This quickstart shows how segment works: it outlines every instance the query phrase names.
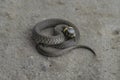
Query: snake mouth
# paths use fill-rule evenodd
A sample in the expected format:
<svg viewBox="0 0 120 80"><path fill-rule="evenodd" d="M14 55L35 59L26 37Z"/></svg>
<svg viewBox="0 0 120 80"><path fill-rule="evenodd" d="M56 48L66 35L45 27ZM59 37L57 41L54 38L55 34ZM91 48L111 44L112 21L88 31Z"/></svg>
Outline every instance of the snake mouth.
<svg viewBox="0 0 120 80"><path fill-rule="evenodd" d="M69 39L72 39L76 37L75 31L73 27L69 26L65 26L65 28L63 30L64 35Z"/></svg>

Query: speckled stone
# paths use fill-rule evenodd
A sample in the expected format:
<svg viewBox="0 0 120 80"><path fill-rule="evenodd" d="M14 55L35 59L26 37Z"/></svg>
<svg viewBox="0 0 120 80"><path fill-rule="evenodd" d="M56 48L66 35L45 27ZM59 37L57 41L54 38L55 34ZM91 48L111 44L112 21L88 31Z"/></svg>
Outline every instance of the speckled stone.
<svg viewBox="0 0 120 80"><path fill-rule="evenodd" d="M120 80L120 33L119 35L120 29L120 0L0 0L0 80ZM96 59L88 50L78 49L74 50L68 54L65 55L57 58L48 58L41 55L36 51L35 46L32 40L31 41L32 30L33 26L38 22L49 18L59 18L66 19L72 22L79 28L81 36L80 44L88 45L89 46L95 50L97 54L97 55Z"/></svg>

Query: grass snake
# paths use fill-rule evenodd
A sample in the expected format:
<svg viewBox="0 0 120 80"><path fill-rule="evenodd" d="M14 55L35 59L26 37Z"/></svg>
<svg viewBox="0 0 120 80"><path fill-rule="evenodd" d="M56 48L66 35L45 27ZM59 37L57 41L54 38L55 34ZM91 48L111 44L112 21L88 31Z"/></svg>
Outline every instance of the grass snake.
<svg viewBox="0 0 120 80"><path fill-rule="evenodd" d="M44 20L36 24L33 29L33 33L32 38L36 44L36 48L38 52L45 56L51 57L55 57L65 54L74 49L78 48L82 48L86 49L90 51L95 55L97 54L89 47L84 45L79 45L80 35L79 31L76 26L72 23L66 20L55 18L52 19L50 19ZM44 30L46 29L51 29L53 33L50 35L44 34L42 34L46 32Z"/></svg>

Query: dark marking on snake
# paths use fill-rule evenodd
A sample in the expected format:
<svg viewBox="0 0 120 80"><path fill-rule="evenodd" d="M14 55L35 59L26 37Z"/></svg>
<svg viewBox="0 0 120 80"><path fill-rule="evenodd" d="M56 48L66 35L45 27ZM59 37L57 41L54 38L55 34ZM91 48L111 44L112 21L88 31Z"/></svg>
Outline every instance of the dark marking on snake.
<svg viewBox="0 0 120 80"><path fill-rule="evenodd" d="M40 22L35 25L33 29L33 33L32 38L36 44L36 48L38 52L45 56L50 57L57 57L67 53L72 50L74 49L81 48L86 49L90 51L96 56L96 52L95 54L94 50L87 46L83 45L79 45L80 38L80 34L78 28L72 23L66 20L54 18L52 19L48 19ZM46 28L52 28L53 30L53 35L48 35L42 34L44 29L48 29Z"/></svg>

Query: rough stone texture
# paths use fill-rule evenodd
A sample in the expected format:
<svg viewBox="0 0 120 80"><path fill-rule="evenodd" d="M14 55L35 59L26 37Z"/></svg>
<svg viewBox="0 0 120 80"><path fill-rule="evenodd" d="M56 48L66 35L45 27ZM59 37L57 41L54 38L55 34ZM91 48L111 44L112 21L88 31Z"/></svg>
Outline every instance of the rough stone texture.
<svg viewBox="0 0 120 80"><path fill-rule="evenodd" d="M0 80L120 80L120 0L0 0ZM31 38L31 31L34 25L38 22L49 18L61 18L66 19L72 22L78 26L81 34L81 39L80 44L82 44L90 46L96 51L97 55L96 59L89 51L81 49L77 49L68 54L65 55L57 58L48 58L41 55L36 51L35 46L32 41Z"/></svg>

